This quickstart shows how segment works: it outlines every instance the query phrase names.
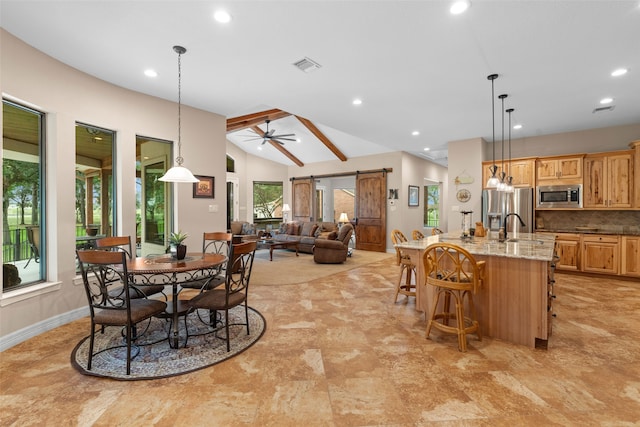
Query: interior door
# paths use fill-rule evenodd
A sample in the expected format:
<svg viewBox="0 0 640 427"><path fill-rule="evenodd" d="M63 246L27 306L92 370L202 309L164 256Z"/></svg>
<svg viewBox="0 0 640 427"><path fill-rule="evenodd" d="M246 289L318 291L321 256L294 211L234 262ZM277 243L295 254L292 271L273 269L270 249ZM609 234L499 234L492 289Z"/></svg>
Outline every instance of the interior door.
<svg viewBox="0 0 640 427"><path fill-rule="evenodd" d="M386 252L386 203L385 199L386 193L386 172L359 173L356 176L356 249L381 252Z"/></svg>
<svg viewBox="0 0 640 427"><path fill-rule="evenodd" d="M314 214L317 211L314 209L315 199L315 181L311 178L307 178L303 179L296 179L292 181L292 221L315 221Z"/></svg>

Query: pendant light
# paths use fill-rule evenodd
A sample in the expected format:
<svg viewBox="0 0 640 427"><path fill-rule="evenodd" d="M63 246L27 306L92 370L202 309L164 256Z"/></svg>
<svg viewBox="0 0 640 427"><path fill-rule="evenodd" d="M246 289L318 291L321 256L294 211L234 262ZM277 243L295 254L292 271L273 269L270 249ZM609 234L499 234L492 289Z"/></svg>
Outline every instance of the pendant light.
<svg viewBox="0 0 640 427"><path fill-rule="evenodd" d="M499 182L497 186L498 191L505 191L506 182L505 177L506 179L505 164L505 154L504 150L505 148L504 141L505 143L504 134L504 99L509 96L506 94L502 94L497 97L501 100L502 104L502 109L501 107L502 115L502 157L501 155L502 163L502 169L499 175Z"/></svg>
<svg viewBox="0 0 640 427"><path fill-rule="evenodd" d="M504 192L514 193L514 187L512 182L513 178L511 174L512 171L511 166L511 157L512 159L511 150L511 113L515 110L512 108L510 108L505 111L508 113L508 126L509 130L508 137L508 153L509 159L508 163L509 169L509 174L506 182Z"/></svg>
<svg viewBox="0 0 640 427"><path fill-rule="evenodd" d="M200 181L186 168L182 166L184 160L181 155L181 55L187 52L183 46L173 46L173 50L178 54L178 155L175 161L176 165L169 169L159 180L166 182L189 183L195 183Z"/></svg>
<svg viewBox="0 0 640 427"><path fill-rule="evenodd" d="M493 163L490 168L491 176L487 182L486 185L487 188L496 188L499 183L499 179L495 176L498 168L495 163L495 117L494 94L494 80L498 78L498 74L492 74L486 77L491 81L492 93L491 97L492 101L492 137L493 159Z"/></svg>

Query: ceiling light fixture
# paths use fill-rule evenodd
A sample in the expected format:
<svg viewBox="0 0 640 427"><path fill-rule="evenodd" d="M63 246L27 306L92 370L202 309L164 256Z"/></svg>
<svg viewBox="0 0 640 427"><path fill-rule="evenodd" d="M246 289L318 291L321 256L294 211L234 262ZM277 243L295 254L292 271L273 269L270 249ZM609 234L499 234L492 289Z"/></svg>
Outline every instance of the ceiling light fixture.
<svg viewBox="0 0 640 427"><path fill-rule="evenodd" d="M173 46L173 50L178 54L178 155L175 160L177 166L173 166L158 180L166 182L189 183L200 182L187 168L182 166L184 160L181 155L181 55L187 52L183 46Z"/></svg>
<svg viewBox="0 0 640 427"><path fill-rule="evenodd" d="M502 161L502 169L499 175L499 183L497 187L498 191L506 191L506 180L505 182L506 174L505 168L504 135L504 99L509 96L506 94L502 94L498 97L502 102L502 157L501 155Z"/></svg>
<svg viewBox="0 0 640 427"><path fill-rule="evenodd" d="M629 71L625 68L620 68L615 70L611 73L611 76L616 77L624 75Z"/></svg>
<svg viewBox="0 0 640 427"><path fill-rule="evenodd" d="M151 69L148 69L144 71L145 76L150 77L157 77L157 75L158 75L156 71Z"/></svg>
<svg viewBox="0 0 640 427"><path fill-rule="evenodd" d="M228 12L224 11L216 11L214 14L214 18L217 22L222 23L227 23L231 21L231 16Z"/></svg>
<svg viewBox="0 0 640 427"><path fill-rule="evenodd" d="M421 134L420 133L419 131L413 131L412 134L413 136L417 136Z"/></svg>
<svg viewBox="0 0 640 427"><path fill-rule="evenodd" d="M614 100L611 98L602 98L604 99L600 100L600 104L608 104L612 102Z"/></svg>
<svg viewBox="0 0 640 427"><path fill-rule="evenodd" d="M499 179L495 176L498 168L495 163L495 118L494 95L494 80L498 78L498 74L491 74L486 78L491 81L492 95L491 94L492 104L492 135L493 163L490 168L491 176L487 182L486 187L489 188L496 188L499 183Z"/></svg>
<svg viewBox="0 0 640 427"><path fill-rule="evenodd" d="M360 105L362 104L362 100L360 99L354 99L352 102L353 105Z"/></svg>
<svg viewBox="0 0 640 427"><path fill-rule="evenodd" d="M522 128L522 125L521 124L517 124L513 126L513 129L517 130Z"/></svg>
<svg viewBox="0 0 640 427"><path fill-rule="evenodd" d="M428 147L426 147L422 150L425 151L430 151L430 148Z"/></svg>
<svg viewBox="0 0 640 427"><path fill-rule="evenodd" d="M450 13L455 15L460 14L466 11L470 6L470 1L468 0L458 0L460 1L456 1L451 5L450 9Z"/></svg>

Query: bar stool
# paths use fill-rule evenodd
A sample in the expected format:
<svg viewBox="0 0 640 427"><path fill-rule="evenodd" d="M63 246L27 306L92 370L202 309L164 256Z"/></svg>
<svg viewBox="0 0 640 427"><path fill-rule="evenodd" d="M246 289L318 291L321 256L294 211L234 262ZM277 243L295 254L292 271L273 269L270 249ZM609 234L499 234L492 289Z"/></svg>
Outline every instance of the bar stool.
<svg viewBox="0 0 640 427"><path fill-rule="evenodd" d="M475 332L481 342L482 337L473 301L473 295L483 283L485 271L485 261L477 261L469 252L459 246L447 243L437 243L428 246L424 254L423 260L427 285L436 287L436 296L426 330L426 335L429 339L432 326L446 333L458 334L458 350L465 353L467 349L467 342L466 335ZM467 302L469 317L465 316L465 297ZM449 326L449 320L455 320L455 326ZM442 298L442 310L438 312L438 307ZM455 311L451 306L452 297L455 303Z"/></svg>
<svg viewBox="0 0 640 427"><path fill-rule="evenodd" d="M400 249L396 247L396 263L401 267L396 290L394 302L397 302L398 293L408 296L416 296L416 292L417 274L416 265L412 263L408 254L403 253ZM400 230L394 229L391 233L391 238L394 245L408 241L404 234Z"/></svg>

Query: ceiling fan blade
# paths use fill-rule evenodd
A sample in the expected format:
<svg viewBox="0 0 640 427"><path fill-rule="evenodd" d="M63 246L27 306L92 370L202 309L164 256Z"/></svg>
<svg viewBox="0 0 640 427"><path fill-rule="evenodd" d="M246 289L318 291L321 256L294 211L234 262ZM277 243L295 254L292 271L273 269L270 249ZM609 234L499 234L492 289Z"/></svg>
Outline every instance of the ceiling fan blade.
<svg viewBox="0 0 640 427"><path fill-rule="evenodd" d="M273 139L271 140L281 145L285 145L285 143L281 141L276 139Z"/></svg>
<svg viewBox="0 0 640 427"><path fill-rule="evenodd" d="M291 141L296 142L297 140L293 138L279 137L274 137L271 139L279 139L287 141Z"/></svg>
<svg viewBox="0 0 640 427"><path fill-rule="evenodd" d="M276 138L291 137L296 135L293 133L289 134L273 135L271 135L272 138Z"/></svg>
<svg viewBox="0 0 640 427"><path fill-rule="evenodd" d="M275 129L273 129L269 130L269 131L265 133L265 137L269 137L269 138L273 137L273 135L275 131Z"/></svg>
<svg viewBox="0 0 640 427"><path fill-rule="evenodd" d="M263 139L263 137L261 136L257 136L253 137L246 137L244 138L248 138L244 140L246 141L253 141Z"/></svg>

